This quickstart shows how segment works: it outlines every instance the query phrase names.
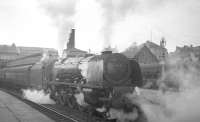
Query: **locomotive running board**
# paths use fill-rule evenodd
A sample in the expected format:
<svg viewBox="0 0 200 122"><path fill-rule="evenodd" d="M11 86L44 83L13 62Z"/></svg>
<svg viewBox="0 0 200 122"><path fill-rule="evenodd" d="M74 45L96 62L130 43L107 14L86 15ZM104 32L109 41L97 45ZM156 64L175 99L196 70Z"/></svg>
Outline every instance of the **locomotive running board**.
<svg viewBox="0 0 200 122"><path fill-rule="evenodd" d="M99 85L97 86L95 86L91 84L81 84L69 83L63 82L59 82L51 81L53 82L49 82L46 84L53 85L57 85L55 86L63 85L72 87L77 88L77 87L86 88L93 88L100 89L104 87Z"/></svg>

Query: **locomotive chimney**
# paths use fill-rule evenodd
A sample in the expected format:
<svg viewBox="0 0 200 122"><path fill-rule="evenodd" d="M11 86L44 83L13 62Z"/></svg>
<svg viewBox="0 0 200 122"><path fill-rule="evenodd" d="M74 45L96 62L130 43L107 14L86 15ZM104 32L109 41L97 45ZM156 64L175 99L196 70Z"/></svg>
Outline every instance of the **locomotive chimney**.
<svg viewBox="0 0 200 122"><path fill-rule="evenodd" d="M75 48L75 29L71 29L71 31L68 43L67 44L67 49L70 49Z"/></svg>
<svg viewBox="0 0 200 122"><path fill-rule="evenodd" d="M101 51L102 55L108 54L112 54L112 51L110 46L106 47L108 48L104 48L102 52Z"/></svg>
<svg viewBox="0 0 200 122"><path fill-rule="evenodd" d="M107 54L112 54L112 51L102 51L102 53L101 51L102 55Z"/></svg>

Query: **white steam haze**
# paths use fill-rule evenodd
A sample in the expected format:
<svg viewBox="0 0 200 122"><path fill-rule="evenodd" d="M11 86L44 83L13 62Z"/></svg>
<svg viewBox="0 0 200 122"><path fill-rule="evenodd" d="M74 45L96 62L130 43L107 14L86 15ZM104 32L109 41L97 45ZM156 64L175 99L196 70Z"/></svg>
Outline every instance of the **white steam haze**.
<svg viewBox="0 0 200 122"><path fill-rule="evenodd" d="M74 21L75 9L76 1L78 0L41 0L39 1L41 6L40 7L46 11L47 15L49 15L53 21L58 30L58 43L59 47L58 48L60 53L63 50L66 44L69 37L69 35L71 28L74 28Z"/></svg>
<svg viewBox="0 0 200 122"><path fill-rule="evenodd" d="M39 104L55 104L55 100L54 102L51 98L50 100L50 94L46 94L43 90L29 89L24 89L22 90L24 98Z"/></svg>
<svg viewBox="0 0 200 122"><path fill-rule="evenodd" d="M171 51L175 49L176 45L180 46L193 44L194 45L199 45L200 41L199 40L200 26L199 22L200 14L200 0L83 0L28 0L0 0L0 34L0 44L12 44L14 41L15 45L43 47L52 47L58 49L60 53L65 46L68 39L68 35L72 27L76 28L76 47L85 50L91 49L92 52L98 52L100 51L109 44L113 47L117 47L120 52L125 49L134 42L140 44L151 39L151 32L152 34L152 41L159 44L160 39L163 35L167 41L167 48Z"/></svg>
<svg viewBox="0 0 200 122"><path fill-rule="evenodd" d="M87 106L88 105L84 100L84 94L81 92L74 95L75 99L76 97L76 102L81 106Z"/></svg>
<svg viewBox="0 0 200 122"><path fill-rule="evenodd" d="M158 84L160 85L160 89L158 91L154 90L136 89L138 96L134 94L128 95L132 102L138 104L142 109L147 117L148 121L149 122L199 122L200 120L200 103L199 105L200 97L200 67L199 62L192 54L191 57L190 57L183 59L179 57L176 57L170 60L169 62L172 66L168 71L164 73Z"/></svg>
<svg viewBox="0 0 200 122"><path fill-rule="evenodd" d="M119 51L123 51L125 49L134 42L141 44L147 40L151 40L159 44L161 37L165 37L167 41L167 47L171 52L175 47L177 45L188 45L192 44L195 45L199 44L199 37L200 28L199 30L200 6L200 2L197 0L132 0L83 0L85 1L77 0L42 0L41 5L46 11L50 16L55 23L59 31L59 39L60 47L64 48L66 44L68 38L68 34L71 28L74 27L76 28L76 47L85 50L91 49L93 52L97 52L101 51L105 47L111 45L111 47L117 47Z"/></svg>
<svg viewBox="0 0 200 122"><path fill-rule="evenodd" d="M127 114L128 113L125 113L121 110L112 109L112 107L109 111L110 117L110 119L117 119L118 121L119 122L127 122L127 120L136 120L138 116L138 113L136 109L132 112Z"/></svg>

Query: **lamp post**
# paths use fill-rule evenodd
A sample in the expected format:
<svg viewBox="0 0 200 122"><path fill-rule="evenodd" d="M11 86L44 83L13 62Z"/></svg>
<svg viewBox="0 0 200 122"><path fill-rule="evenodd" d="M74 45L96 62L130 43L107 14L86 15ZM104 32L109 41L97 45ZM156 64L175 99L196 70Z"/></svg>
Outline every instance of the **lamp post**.
<svg viewBox="0 0 200 122"><path fill-rule="evenodd" d="M160 61L161 67L161 73L162 75L165 71L165 54L164 51L160 57L161 57L161 63Z"/></svg>

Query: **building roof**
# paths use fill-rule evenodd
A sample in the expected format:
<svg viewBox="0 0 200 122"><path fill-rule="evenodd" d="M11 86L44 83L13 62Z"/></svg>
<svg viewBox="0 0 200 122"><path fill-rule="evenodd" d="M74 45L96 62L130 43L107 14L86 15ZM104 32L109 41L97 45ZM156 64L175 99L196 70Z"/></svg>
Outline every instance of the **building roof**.
<svg viewBox="0 0 200 122"><path fill-rule="evenodd" d="M145 52L149 52L147 53L152 56L154 60L154 61L158 62L159 60L157 58L145 44L143 47L142 45L142 48L136 53L134 57L135 57L137 60L140 54L141 56L141 53L145 51Z"/></svg>
<svg viewBox="0 0 200 122"><path fill-rule="evenodd" d="M6 45L0 45L0 54L18 54L19 53L17 47L14 45L10 46Z"/></svg>
<svg viewBox="0 0 200 122"><path fill-rule="evenodd" d="M52 48L48 48L34 47L24 47L20 46L18 47L19 53L19 57L22 57L34 54L47 52L52 55L57 55L58 57L58 51Z"/></svg>
<svg viewBox="0 0 200 122"><path fill-rule="evenodd" d="M170 58L174 58L175 57L185 59L183 58L188 58L192 56L193 55L196 59L197 57L199 61L200 59L200 46L193 47L192 45L190 46L184 45L186 46L180 47L178 47L177 45L176 50L175 52L171 52L170 54Z"/></svg>
<svg viewBox="0 0 200 122"><path fill-rule="evenodd" d="M19 49L20 53L27 53L27 51L30 52L34 53L38 53L46 51L50 51L48 50L53 51L57 52L58 51L52 48L48 48L34 47L28 47L18 46L20 47L16 47Z"/></svg>
<svg viewBox="0 0 200 122"><path fill-rule="evenodd" d="M146 45L150 50L157 58L159 60L164 57L161 57L168 54L167 49L160 46L152 42L148 41L143 45Z"/></svg>
<svg viewBox="0 0 200 122"><path fill-rule="evenodd" d="M145 45L151 52L158 60L161 60L162 56L168 54L167 49L160 46L152 42L148 41L146 41L146 42L138 46L134 45L130 47L125 51L123 52L126 56L130 58L134 58L138 53L138 51L139 53L141 49L142 50Z"/></svg>
<svg viewBox="0 0 200 122"><path fill-rule="evenodd" d="M72 57L77 56L83 55L88 53L87 52L76 48L70 48L68 49L64 49L63 54L64 58L66 56L74 56Z"/></svg>

